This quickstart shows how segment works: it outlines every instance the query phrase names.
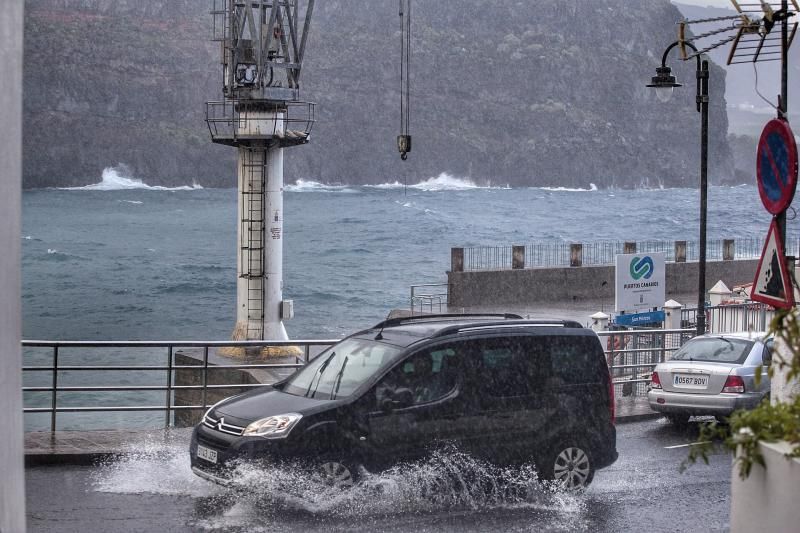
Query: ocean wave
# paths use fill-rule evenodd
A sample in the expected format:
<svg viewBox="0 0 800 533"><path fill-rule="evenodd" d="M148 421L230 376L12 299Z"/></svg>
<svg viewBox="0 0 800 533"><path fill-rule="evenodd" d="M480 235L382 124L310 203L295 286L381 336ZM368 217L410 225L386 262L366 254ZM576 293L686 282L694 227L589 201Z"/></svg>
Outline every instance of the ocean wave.
<svg viewBox="0 0 800 533"><path fill-rule="evenodd" d="M493 186L490 182L486 185L478 185L472 179L465 177L456 177L447 173L442 173L437 176L428 179L415 184L406 185L397 181L374 185L365 185L364 187L373 189L388 190L409 188L425 192L454 191L480 189L510 189L509 185L503 186Z"/></svg>
<svg viewBox="0 0 800 533"><path fill-rule="evenodd" d="M335 192L352 193L357 192L348 185L336 184L327 184L311 180L297 179L294 185L285 185L284 190L287 192Z"/></svg>
<svg viewBox="0 0 800 533"><path fill-rule="evenodd" d="M77 187L65 187L59 189L66 190L93 190L106 191L129 190L147 190L170 191L197 190L204 188L198 184L193 182L191 186L165 187L166 186L152 186L145 183L141 180L133 177L129 167L123 164L113 167L107 167L103 170L101 182L89 185Z"/></svg>
<svg viewBox="0 0 800 533"><path fill-rule="evenodd" d="M588 188L579 188L557 187L531 187L531 189L538 190L553 192L589 192L598 191L598 187L594 183L590 183Z"/></svg>
<svg viewBox="0 0 800 533"><path fill-rule="evenodd" d="M78 255L60 251L51 247L46 250L46 255L47 259L54 261L69 261L73 260L84 261L88 260L88 258Z"/></svg>

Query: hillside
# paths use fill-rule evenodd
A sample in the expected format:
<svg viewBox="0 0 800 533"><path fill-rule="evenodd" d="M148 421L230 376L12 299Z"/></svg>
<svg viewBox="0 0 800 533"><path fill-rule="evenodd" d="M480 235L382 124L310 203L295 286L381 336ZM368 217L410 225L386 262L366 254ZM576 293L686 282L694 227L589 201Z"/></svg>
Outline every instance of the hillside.
<svg viewBox="0 0 800 533"><path fill-rule="evenodd" d="M443 173L512 185L613 186L696 186L699 163L699 117L694 108L694 64L673 65L684 84L669 104L660 104L646 87L665 48L674 38L674 22L682 16L667 0L652 1L633 11L625 0L544 0L534 3L500 0L487 4L477 0L419 1L414 4L412 72L412 132L415 144L408 161L402 164L393 144L399 128L399 25L395 1L358 2L354 0L317 1L303 75L305 99L319 103L312 143L287 150L286 182L299 178L354 183L377 183L405 179L416 181ZM212 145L203 118L205 101L221 98L218 46L210 41L209 3L189 0L27 0L25 29L24 170L26 187L96 183L104 167L124 163L148 183L181 184L196 181L205 186L235 186L234 149ZM717 183L734 179L723 98L711 100L710 174ZM712 68L712 94L724 94L724 71Z"/></svg>

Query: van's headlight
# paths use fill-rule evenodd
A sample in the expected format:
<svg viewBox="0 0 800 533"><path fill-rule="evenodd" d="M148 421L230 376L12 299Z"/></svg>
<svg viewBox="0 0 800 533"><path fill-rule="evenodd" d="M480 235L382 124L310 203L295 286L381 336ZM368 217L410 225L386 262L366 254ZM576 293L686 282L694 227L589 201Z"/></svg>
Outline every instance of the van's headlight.
<svg viewBox="0 0 800 533"><path fill-rule="evenodd" d="M243 435L246 436L259 436L267 438L283 438L287 436L291 430L302 417L302 415L297 413L290 413L281 415L273 416L258 420L248 425L245 429Z"/></svg>

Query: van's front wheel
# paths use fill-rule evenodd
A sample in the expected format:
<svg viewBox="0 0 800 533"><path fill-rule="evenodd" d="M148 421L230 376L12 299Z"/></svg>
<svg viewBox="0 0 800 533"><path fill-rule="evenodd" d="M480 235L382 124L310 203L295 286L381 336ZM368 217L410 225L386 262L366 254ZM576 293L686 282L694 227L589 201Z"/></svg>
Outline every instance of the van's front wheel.
<svg viewBox="0 0 800 533"><path fill-rule="evenodd" d="M351 489L355 484L357 477L357 472L353 465L337 460L327 459L320 462L315 468L315 475L325 486L343 491Z"/></svg>
<svg viewBox="0 0 800 533"><path fill-rule="evenodd" d="M558 447L550 454L550 458L546 463L544 473L546 477L555 481L558 486L571 491L583 489L591 483L595 472L591 457L585 446L572 444Z"/></svg>

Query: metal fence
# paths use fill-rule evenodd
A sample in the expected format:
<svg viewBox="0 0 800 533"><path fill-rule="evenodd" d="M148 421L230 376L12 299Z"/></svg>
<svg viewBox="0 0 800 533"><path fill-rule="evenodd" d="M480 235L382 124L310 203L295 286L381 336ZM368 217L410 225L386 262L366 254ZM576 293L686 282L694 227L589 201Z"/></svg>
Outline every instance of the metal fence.
<svg viewBox="0 0 800 533"><path fill-rule="evenodd" d="M424 284L412 285L410 289L410 309L412 313L442 313L447 312L449 293L449 284L445 283L438 283L436 284Z"/></svg>
<svg viewBox="0 0 800 533"><path fill-rule="evenodd" d="M176 412L207 409L209 392L221 389L231 391L261 386L261 383L210 383L209 376L212 372L228 369L256 371L260 370L294 369L302 366L312 357L337 341L331 340L180 342L130 342L36 341L22 341L23 349L28 352L26 359L34 358L36 364L23 366L24 413L32 414L43 413L48 414L50 432L58 429L58 413L163 412L163 426L171 426ZM234 349L251 350L284 347L296 354L279 363L244 362L239 364L209 364L210 349ZM176 394L183 391L199 391L200 397L197 404L176 405ZM184 371L194 374L193 384L185 385L175 384L176 373ZM175 356L184 352L195 359L198 364L177 364ZM132 355L146 363L131 364L124 361ZM44 349L50 354L29 353ZM127 403L113 403L117 398Z"/></svg>
<svg viewBox="0 0 800 533"><path fill-rule="evenodd" d="M558 241L545 241L524 245L524 268L549 267L569 267L571 262L571 248L573 244L581 244L582 266L614 265L616 255L624 253L626 243L622 241L600 241L581 243L573 243ZM478 246L463 248L464 262L463 267L464 271L512 269L513 246ZM635 242L637 253L664 253L667 261L675 261L675 241L646 240ZM759 258L764 244L764 238L741 238L734 241L735 259ZM708 239L707 244L707 260L723 260L725 239ZM697 261L699 257L698 243L694 241L686 241L686 261ZM798 254L798 237L787 238L787 255Z"/></svg>
<svg viewBox="0 0 800 533"><path fill-rule="evenodd" d="M607 361L617 396L645 396L653 369L659 363L669 360L672 354L697 333L692 329L633 330L597 332L605 351Z"/></svg>
<svg viewBox="0 0 800 533"><path fill-rule="evenodd" d="M773 307L765 304L753 302L738 304L730 304L706 307L706 317L707 333L724 333L745 331L764 332L768 330L775 311ZM681 310L681 327L694 327L696 323L697 308L686 308Z"/></svg>
<svg viewBox="0 0 800 533"><path fill-rule="evenodd" d="M49 416L49 431L57 431L60 413L110 413L154 412L163 414L159 426L168 427L175 423L175 414L192 411L201 412L214 403L209 396L230 395L254 387L260 387L262 383L213 382L209 377L212 372L223 370L264 371L293 370L302 366L312 357L337 340L294 340L290 341L147 342L22 341L25 350L46 350L46 355L39 354L38 364L23 366L25 403L24 412L29 415L42 414ZM603 345L617 396L644 395L653 369L658 363L669 359L672 353L695 334L692 329L650 330L611 331L598 333ZM212 349L230 348L255 349L290 347L297 353L280 363L264 363L250 362L213 364L208 361ZM98 363L98 355L93 350L102 352L105 360L116 350L125 350L126 354L150 360L137 364L129 364L121 360L113 363ZM196 402L178 402L178 395L194 390ZM176 377L180 371L195 376L188 384L177 383ZM189 355L195 363L187 364L177 362L177 355ZM34 395L46 395L46 401L34 399ZM142 379L145 373L151 376L150 381ZM161 358L161 364L152 358ZM89 376L82 380L75 377Z"/></svg>
<svg viewBox="0 0 800 533"><path fill-rule="evenodd" d="M307 141L315 121L315 104L307 102L289 102L264 108L263 104L255 112L238 100L206 102L206 122L212 137L216 142L232 144L242 139L263 138L276 138L288 144L301 144ZM265 114L265 110L273 115Z"/></svg>

